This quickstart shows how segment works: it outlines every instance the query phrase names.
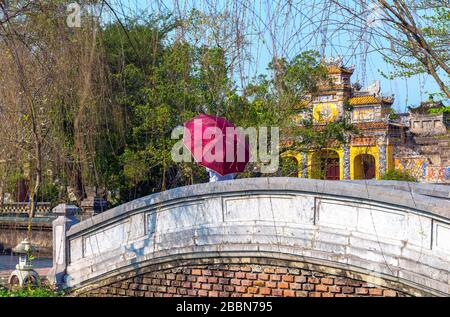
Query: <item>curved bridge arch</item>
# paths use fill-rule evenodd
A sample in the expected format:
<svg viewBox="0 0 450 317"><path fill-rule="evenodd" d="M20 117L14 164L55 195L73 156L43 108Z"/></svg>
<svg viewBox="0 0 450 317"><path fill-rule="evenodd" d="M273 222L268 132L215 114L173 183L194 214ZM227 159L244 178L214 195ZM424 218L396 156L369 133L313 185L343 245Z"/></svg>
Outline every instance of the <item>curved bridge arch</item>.
<svg viewBox="0 0 450 317"><path fill-rule="evenodd" d="M450 296L450 216L448 187L440 186L427 190L421 187L421 194L394 188L406 186L372 185L368 182L339 182L293 178L255 178L187 186L148 196L117 207L68 228L67 219L59 219L54 223L55 249L60 250L54 257L54 272L64 276L63 283L78 294L150 271L203 263L268 263L275 259L279 265L308 268L315 271L362 280L410 295Z"/></svg>

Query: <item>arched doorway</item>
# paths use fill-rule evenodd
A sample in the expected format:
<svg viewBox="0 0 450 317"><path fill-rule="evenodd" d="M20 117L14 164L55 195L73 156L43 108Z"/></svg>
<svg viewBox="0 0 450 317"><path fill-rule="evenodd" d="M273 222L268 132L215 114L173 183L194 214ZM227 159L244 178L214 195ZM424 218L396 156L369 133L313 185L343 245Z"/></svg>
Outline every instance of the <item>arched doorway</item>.
<svg viewBox="0 0 450 317"><path fill-rule="evenodd" d="M337 152L332 150L323 150L313 154L312 163L312 178L320 179L333 180L340 180L340 160L339 156Z"/></svg>
<svg viewBox="0 0 450 317"><path fill-rule="evenodd" d="M292 155L288 155L284 156L281 156L280 165L278 176L289 177L298 177L299 173L299 163L296 157Z"/></svg>
<svg viewBox="0 0 450 317"><path fill-rule="evenodd" d="M354 162L354 172L355 170L354 177L356 179L371 179L375 178L376 174L376 164L374 156L369 154L360 154L355 157Z"/></svg>

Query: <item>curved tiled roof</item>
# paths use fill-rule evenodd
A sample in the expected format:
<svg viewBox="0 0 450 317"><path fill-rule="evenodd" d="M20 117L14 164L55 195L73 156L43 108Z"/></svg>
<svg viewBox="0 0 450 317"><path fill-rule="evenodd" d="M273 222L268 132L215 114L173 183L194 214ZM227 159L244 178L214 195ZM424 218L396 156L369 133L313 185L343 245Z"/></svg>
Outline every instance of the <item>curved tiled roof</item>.
<svg viewBox="0 0 450 317"><path fill-rule="evenodd" d="M381 97L376 97L372 95L366 95L364 96L356 96L349 99L350 106L351 105L362 105L375 104L379 104L383 103L392 104L392 101L388 99Z"/></svg>
<svg viewBox="0 0 450 317"><path fill-rule="evenodd" d="M329 74L338 74L343 73L352 74L354 70L351 68L341 67L334 65L330 65L326 67Z"/></svg>

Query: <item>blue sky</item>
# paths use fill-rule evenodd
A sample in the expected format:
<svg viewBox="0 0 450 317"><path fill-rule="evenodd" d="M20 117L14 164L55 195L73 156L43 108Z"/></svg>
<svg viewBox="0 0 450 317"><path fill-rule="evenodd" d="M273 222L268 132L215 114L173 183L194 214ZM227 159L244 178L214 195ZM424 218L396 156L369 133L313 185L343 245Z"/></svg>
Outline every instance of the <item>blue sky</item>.
<svg viewBox="0 0 450 317"><path fill-rule="evenodd" d="M363 45L363 42L355 39L363 33L354 34L345 30L334 30L329 25L323 33L318 32L316 20L337 16L337 23L341 22L339 16L340 12L330 12L322 9L320 5L321 0L311 1L311 5L305 4L295 13L292 8L286 9L282 1L276 3L269 0L256 0L245 10L237 10L231 13L232 18L242 18L241 26L245 29L246 38L249 43L247 52L251 55L251 60L245 62L240 72L235 74L237 80L242 73L250 78L258 74L266 73L266 67L274 55L290 58L304 50L316 50L320 52L324 52L327 57L341 56L346 66L355 65L355 71L351 81L358 80L366 86L374 80L381 80L381 92L386 95L395 95L394 108L400 112L406 111L407 106L417 106L420 102L428 99L428 94L439 91L438 86L430 76L426 75L415 76L407 79L399 78L388 80L381 75L379 70L388 73L393 67L386 63L378 52L370 52L371 47ZM191 0L173 0L169 1L157 0L115 0L110 2L126 15L132 12L143 11L155 14L169 11L177 15L185 14L193 8L205 13L232 11L234 0L211 1ZM325 41L323 34L327 34ZM334 24L332 19L330 25ZM365 72L363 66L365 61Z"/></svg>

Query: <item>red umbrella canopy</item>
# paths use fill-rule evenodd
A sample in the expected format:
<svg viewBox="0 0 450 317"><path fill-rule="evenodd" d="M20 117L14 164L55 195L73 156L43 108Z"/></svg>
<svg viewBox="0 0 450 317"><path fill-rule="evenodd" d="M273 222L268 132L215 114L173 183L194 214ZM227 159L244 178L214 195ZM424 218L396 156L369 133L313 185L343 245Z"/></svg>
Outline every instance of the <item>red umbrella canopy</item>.
<svg viewBox="0 0 450 317"><path fill-rule="evenodd" d="M200 165L210 169L223 176L229 174L243 172L249 160L250 156L249 142L245 135L236 129L236 126L224 118L203 114L200 115L184 123L184 135L183 142L192 154L196 162Z"/></svg>

